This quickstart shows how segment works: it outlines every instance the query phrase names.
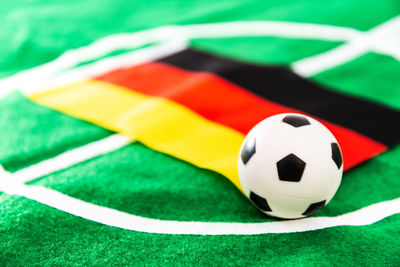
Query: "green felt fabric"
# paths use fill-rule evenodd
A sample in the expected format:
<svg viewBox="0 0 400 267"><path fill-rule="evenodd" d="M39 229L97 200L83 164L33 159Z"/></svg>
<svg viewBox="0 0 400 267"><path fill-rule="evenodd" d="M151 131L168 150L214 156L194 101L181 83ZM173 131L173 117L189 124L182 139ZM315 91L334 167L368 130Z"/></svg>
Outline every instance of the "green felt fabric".
<svg viewBox="0 0 400 267"><path fill-rule="evenodd" d="M4 175L0 173L0 266L57 265L61 266L148 265L177 265L334 266L395 266L400 264L400 216L396 214L368 226L342 226L301 233L213 236L173 235L143 233L108 226L78 217L26 198L4 193L1 189ZM52 1L17 1L4 1L0 6L0 77L5 77L52 60L67 50L83 46L110 34L138 31L168 24L186 24L244 20L277 20L325 24L349 27L365 31L399 14L400 4L398 0L372 1L318 1L314 0L266 1L161 1L143 2L122 0ZM134 143L120 149L29 182L29 185L45 187L84 201L140 216L164 220L215 222L270 222L275 220L264 216L226 179L220 174L198 168L169 156L149 149L139 143ZM0 163L8 172L15 172L64 152L110 135L110 131L32 103L16 91L0 101ZM384 201L399 198L400 178L400 145L391 150L345 173L340 189L329 205L312 216L336 216ZM334 90L375 101L396 109L400 109L399 61L379 54L367 53L361 57L312 77L315 82L328 85ZM253 38L192 39L191 45L199 49L256 63L289 65L297 60L330 50L342 43L316 40L303 40L272 37ZM116 51L106 56L112 56L126 51Z"/></svg>

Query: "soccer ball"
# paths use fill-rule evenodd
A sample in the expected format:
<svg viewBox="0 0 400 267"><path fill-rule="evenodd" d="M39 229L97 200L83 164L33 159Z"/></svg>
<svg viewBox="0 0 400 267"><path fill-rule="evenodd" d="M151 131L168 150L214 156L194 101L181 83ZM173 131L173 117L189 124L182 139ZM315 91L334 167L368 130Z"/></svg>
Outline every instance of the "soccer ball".
<svg viewBox="0 0 400 267"><path fill-rule="evenodd" d="M242 144L239 155L238 166L239 179L244 192L254 205L267 215L282 218L291 219L304 217L312 214L326 205L332 198L340 185L343 169L343 165L341 151L337 141L330 131L323 125L314 119L304 115L292 113L286 113L269 117L256 125L248 134Z"/></svg>

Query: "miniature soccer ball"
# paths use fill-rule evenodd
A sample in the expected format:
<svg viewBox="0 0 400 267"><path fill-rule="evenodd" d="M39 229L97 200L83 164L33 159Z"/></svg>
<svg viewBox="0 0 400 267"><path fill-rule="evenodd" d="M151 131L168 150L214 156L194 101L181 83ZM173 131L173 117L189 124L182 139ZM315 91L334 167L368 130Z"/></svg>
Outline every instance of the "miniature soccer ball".
<svg viewBox="0 0 400 267"><path fill-rule="evenodd" d="M343 165L341 151L337 141L330 131L323 125L314 119L304 115L291 113L272 116L258 123L248 134L242 144L239 155L238 166L239 179L244 192L254 205L267 215L289 219L305 217L312 214L326 205L332 198L340 185L343 169Z"/></svg>

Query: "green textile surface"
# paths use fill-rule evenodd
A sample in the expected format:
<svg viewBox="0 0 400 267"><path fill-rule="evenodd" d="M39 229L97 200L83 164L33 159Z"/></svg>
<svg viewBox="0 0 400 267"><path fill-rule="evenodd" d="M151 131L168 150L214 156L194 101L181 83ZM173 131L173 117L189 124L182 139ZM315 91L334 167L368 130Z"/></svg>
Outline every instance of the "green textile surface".
<svg viewBox="0 0 400 267"><path fill-rule="evenodd" d="M400 264L400 217L397 213L371 225L357 226L339 226L318 230L295 233L248 235L183 235L145 233L118 228L87 220L27 198L1 192L3 175L0 171L0 266L51 265L176 265L180 264L201 265L227 265L374 266L381 265L395 266ZM162 1L142 2L122 0L52 1L19 1L5 1L0 6L0 79L53 60L67 50L84 46L111 34L140 31L168 24L185 24L251 20L272 20L335 25L366 31L400 14L399 0L369 1L276 1ZM260 213L229 181L217 173L201 169L164 154L149 149L139 143L133 143L122 148L31 181L27 185L48 188L86 202L140 216L162 220L216 222L277 222ZM30 102L21 93L15 92L0 100L0 164L6 171L15 172L67 151L114 134L109 131ZM335 216L355 211L367 206L400 197L400 145L393 149L345 173L341 186L331 203L312 217ZM389 56L370 52L341 65L315 75L311 79L341 92L375 101L400 110L399 61ZM336 41L306 40L272 37L193 39L190 45L199 49L256 63L289 65L295 61L328 51L343 44Z"/></svg>

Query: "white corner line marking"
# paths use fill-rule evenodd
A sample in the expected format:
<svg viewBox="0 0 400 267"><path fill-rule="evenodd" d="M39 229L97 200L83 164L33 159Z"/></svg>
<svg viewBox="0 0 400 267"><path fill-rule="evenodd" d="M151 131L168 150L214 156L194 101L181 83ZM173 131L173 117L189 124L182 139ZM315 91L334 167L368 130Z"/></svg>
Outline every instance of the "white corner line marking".
<svg viewBox="0 0 400 267"><path fill-rule="evenodd" d="M400 213L400 198L395 199L374 204L349 213L334 217L310 217L302 219L294 220L271 222L249 223L227 222L204 222L163 220L147 218L130 214L113 209L96 205L66 195L54 190L39 186L32 186L10 182L8 183L3 179L0 183L0 189L8 194L17 195L30 199L76 216L106 225L124 229L141 232L161 234L204 235L250 235L274 233L288 233L309 231L338 226L359 226L372 224L394 214Z"/></svg>
<svg viewBox="0 0 400 267"><path fill-rule="evenodd" d="M134 140L119 134L114 134L105 138L65 152L54 157L43 161L13 173L8 173L8 178L15 183L25 183L60 170L62 170L93 158L116 150L129 144Z"/></svg>

